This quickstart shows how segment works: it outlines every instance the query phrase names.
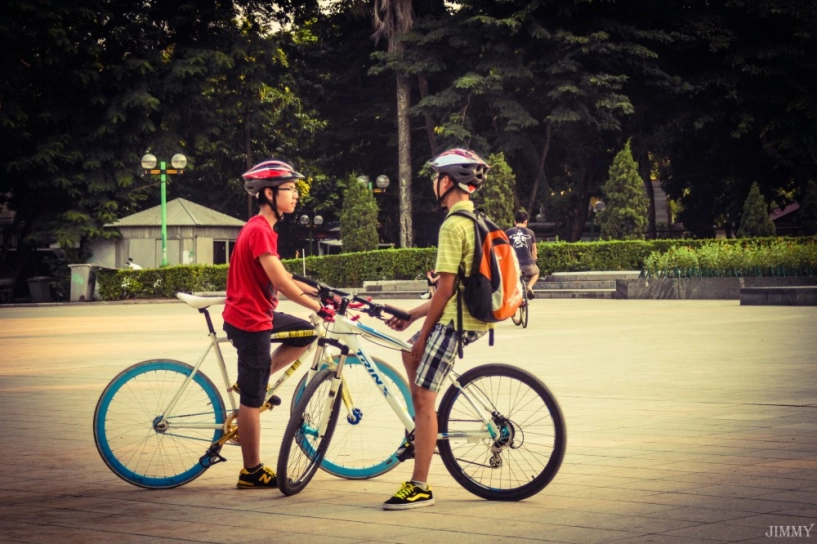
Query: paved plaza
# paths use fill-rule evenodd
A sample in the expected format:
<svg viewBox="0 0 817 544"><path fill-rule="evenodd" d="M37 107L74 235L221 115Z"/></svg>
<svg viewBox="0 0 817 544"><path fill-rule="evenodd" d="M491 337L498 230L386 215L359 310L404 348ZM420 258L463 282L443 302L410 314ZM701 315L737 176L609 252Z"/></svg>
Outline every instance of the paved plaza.
<svg viewBox="0 0 817 544"><path fill-rule="evenodd" d="M0 307L0 426L7 445L0 463L0 542L117 542L293 542L476 543L544 541L576 543L817 541L817 307L741 306L734 301L537 300L533 301L528 329L500 323L494 348L485 339L466 349L466 358L456 364L462 369L486 362L508 362L529 370L546 382L559 400L567 421L568 443L564 464L553 482L537 496L514 504L481 500L458 487L435 456L430 479L438 502L433 508L387 513L379 505L410 476L411 462L371 481L346 481L321 472L301 494L289 498L274 490L244 491L234 488L241 462L238 448L224 448L228 462L215 466L198 479L181 488L156 492L131 486L110 472L95 450L92 428L93 409L103 388L121 369L141 360L163 357L194 363L204 346L206 329L202 315L180 302ZM274 467L287 412L282 408L264 416L262 459ZM398 354L373 346L371 352L399 366ZM301 308L285 301L279 309L306 317ZM225 345L229 369L235 371L235 350ZM389 301L391 305L409 307L420 300ZM208 362L203 371L215 378L215 366ZM281 394L287 407L292 387ZM220 306L213 313L220 331Z"/></svg>

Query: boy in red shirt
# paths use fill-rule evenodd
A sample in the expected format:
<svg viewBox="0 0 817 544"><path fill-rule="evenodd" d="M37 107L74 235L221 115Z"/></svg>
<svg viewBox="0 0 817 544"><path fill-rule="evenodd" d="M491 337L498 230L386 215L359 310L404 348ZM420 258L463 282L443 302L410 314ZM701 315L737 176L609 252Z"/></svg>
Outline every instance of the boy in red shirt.
<svg viewBox="0 0 817 544"><path fill-rule="evenodd" d="M260 412L271 373L287 366L307 351L315 337L293 338L285 341L271 354L271 331L314 330L310 322L276 311L279 291L290 300L323 315L320 303L309 295L315 294L314 289L292 279L292 275L283 267L278 254L278 233L273 229L286 213L294 212L299 197L296 181L304 177L285 162L269 160L254 167L243 175L247 192L258 198L259 213L248 221L238 235L230 261L227 282L227 301L223 312L224 330L238 352L238 388L240 392L240 408L237 419L244 466L240 472L237 487L241 489L277 487L276 473L260 462Z"/></svg>

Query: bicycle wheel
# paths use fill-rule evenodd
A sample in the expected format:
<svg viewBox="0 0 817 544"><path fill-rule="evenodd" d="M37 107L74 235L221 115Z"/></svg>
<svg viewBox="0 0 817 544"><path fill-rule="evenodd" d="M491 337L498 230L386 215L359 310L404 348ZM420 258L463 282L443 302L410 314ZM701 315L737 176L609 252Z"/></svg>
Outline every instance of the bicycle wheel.
<svg viewBox="0 0 817 544"><path fill-rule="evenodd" d="M509 365L491 364L473 368L459 377L458 381L462 389L475 400L479 398L491 408L491 414L476 410L455 385L448 389L441 402L439 412L439 429L441 433L486 432L484 416L490 417L498 429L498 438L454 438L438 441L440 456L453 478L468 491L482 498L493 500L522 500L539 492L553 479L563 460L567 440L565 423L557 401L543 383L530 373Z"/></svg>
<svg viewBox="0 0 817 544"><path fill-rule="evenodd" d="M352 413L341 403L341 415L336 426L331 443L320 466L322 470L336 476L348 479L367 479L384 474L400 464L395 453L405 440L405 429L400 419L385 401L379 387L375 387L368 369L357 357L348 356L343 371L345 387L354 409ZM414 418L414 409L408 384L399 372L382 360L373 357L378 375L390 394L396 398L401 408ZM296 387L292 402L297 402L305 388L306 375Z"/></svg>
<svg viewBox="0 0 817 544"><path fill-rule="evenodd" d="M523 301L515 313L511 318L513 323L518 326L520 325L524 328L528 327L527 326L528 320L528 307L529 301L527 295L527 289L523 287L521 290L522 292Z"/></svg>
<svg viewBox="0 0 817 544"><path fill-rule="evenodd" d="M279 489L286 495L294 495L303 490L315 474L331 441L338 415L342 392L342 386L333 400L329 395L335 372L328 370L321 370L308 384L291 415L284 434L278 459L277 476ZM319 436L319 426L330 401L331 409L327 428L323 436Z"/></svg>
<svg viewBox="0 0 817 544"><path fill-rule="evenodd" d="M199 462L211 443L223 435L223 426L226 416L225 406L217 389L205 375L198 372L182 393L174 409L175 415L165 418L164 410L193 370L192 366L182 362L169 360L151 360L136 364L123 371L110 382L100 397L95 410L93 425L95 443L103 460L116 475L134 485L153 489L172 488L188 483L202 474L206 469ZM200 427L210 425L210 428L191 428L187 425Z"/></svg>

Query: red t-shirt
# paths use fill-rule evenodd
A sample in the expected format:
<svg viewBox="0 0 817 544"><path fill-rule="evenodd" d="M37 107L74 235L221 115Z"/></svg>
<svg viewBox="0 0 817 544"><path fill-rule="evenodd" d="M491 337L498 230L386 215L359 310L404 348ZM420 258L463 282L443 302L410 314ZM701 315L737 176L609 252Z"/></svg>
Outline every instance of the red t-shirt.
<svg viewBox="0 0 817 544"><path fill-rule="evenodd" d="M259 259L261 255L268 254L278 257L277 247L278 235L263 216L257 215L249 220L239 233L230 259L226 289L227 301L222 315L224 320L238 329L250 332L272 330L272 313L278 305L277 291L269 279Z"/></svg>

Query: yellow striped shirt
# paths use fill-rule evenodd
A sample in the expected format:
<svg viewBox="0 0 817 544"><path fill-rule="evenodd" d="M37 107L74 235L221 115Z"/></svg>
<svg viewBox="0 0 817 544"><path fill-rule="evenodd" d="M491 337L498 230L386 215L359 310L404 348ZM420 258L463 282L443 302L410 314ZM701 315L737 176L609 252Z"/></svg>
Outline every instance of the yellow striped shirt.
<svg viewBox="0 0 817 544"><path fill-rule="evenodd" d="M470 275L473 262L475 246L474 222L467 217L457 216L451 217L451 213L461 210L474 212L474 203L469 200L457 202L450 210L440 229L436 265L435 269L438 273L443 272L457 274L460 268L460 264L464 264L465 276ZM463 319L463 330L484 331L489 329L490 325L472 317L464 303L462 307ZM445 325L453 321L454 327L457 327L457 298L455 294L448 302L439 323ZM458 290L462 288L458 280Z"/></svg>

